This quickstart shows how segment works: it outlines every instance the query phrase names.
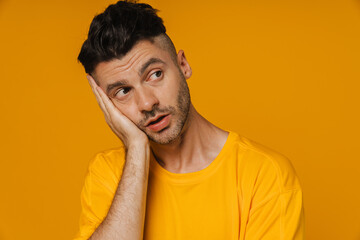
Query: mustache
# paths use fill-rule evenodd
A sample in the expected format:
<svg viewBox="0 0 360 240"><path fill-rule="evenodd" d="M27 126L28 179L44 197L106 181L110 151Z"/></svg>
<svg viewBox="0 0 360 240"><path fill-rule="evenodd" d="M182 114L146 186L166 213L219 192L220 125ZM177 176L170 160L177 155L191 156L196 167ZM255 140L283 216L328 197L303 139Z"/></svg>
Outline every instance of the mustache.
<svg viewBox="0 0 360 240"><path fill-rule="evenodd" d="M166 113L171 113L175 112L175 108L171 106L160 108L158 105L154 105L151 111L143 111L144 117L139 123L140 126L144 126L144 125L148 120L148 119L153 117L157 115L157 114Z"/></svg>

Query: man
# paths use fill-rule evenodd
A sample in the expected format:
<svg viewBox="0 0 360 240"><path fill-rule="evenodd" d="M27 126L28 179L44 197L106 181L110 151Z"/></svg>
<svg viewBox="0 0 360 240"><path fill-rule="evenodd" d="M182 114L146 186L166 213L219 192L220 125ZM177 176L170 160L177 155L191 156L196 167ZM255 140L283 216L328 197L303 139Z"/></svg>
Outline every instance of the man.
<svg viewBox="0 0 360 240"><path fill-rule="evenodd" d="M82 194L82 213L80 221L80 230L76 239L187 239L247 239L303 239L303 227L302 192L294 171L286 158L233 132L227 132L215 126L202 117L192 105L186 80L191 77L192 71L183 50L176 52L175 47L167 35L162 20L156 15L156 11L149 5L121 1L108 7L105 12L95 17L90 27L88 38L84 43L78 58L84 66L91 87L110 127L123 143L123 147L99 153L90 164Z"/></svg>

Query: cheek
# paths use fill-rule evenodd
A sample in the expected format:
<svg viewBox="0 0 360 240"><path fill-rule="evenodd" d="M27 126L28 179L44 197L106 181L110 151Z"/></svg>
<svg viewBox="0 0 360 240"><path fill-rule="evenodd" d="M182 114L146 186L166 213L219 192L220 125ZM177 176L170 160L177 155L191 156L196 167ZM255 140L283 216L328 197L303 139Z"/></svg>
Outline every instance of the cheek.
<svg viewBox="0 0 360 240"><path fill-rule="evenodd" d="M172 76L174 77L170 80L166 82L168 83L164 85L159 93L159 97L162 101L163 104L168 105L173 103L176 102L176 97L177 99L179 89L181 84L179 80L176 76Z"/></svg>
<svg viewBox="0 0 360 240"><path fill-rule="evenodd" d="M131 103L122 104L115 101L113 101L114 104L117 109L126 117L135 123L138 123L140 119L140 116L138 116L137 108L135 104Z"/></svg>

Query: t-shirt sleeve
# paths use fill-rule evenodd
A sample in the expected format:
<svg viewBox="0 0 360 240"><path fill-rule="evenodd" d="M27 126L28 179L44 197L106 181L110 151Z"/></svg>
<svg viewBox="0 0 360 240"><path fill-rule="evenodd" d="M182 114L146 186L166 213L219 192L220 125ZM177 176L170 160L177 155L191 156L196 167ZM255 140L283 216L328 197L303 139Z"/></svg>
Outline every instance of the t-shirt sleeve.
<svg viewBox="0 0 360 240"><path fill-rule="evenodd" d="M123 149L111 150L96 155L89 165L88 171L85 178L85 182L81 194L81 212L79 224L79 230L74 240L84 240L90 238L90 237L106 216L111 205L114 196L116 192L119 181L120 180L125 159Z"/></svg>
<svg viewBox="0 0 360 240"><path fill-rule="evenodd" d="M256 240L260 239L267 240L272 240L276 239L283 240L299 240L304 239L304 222L303 197L301 187L294 169L290 162L287 158L280 154L262 146L251 143L250 150L246 154L247 159L252 159L243 163L241 175L245 176L241 182L242 189L246 189L244 193L242 220L243 240Z"/></svg>
<svg viewBox="0 0 360 240"><path fill-rule="evenodd" d="M294 240L304 239L304 220L302 198L302 194L301 189L288 190L288 191L271 196L255 208L251 209L246 229L246 240L264 239L265 240L269 239Z"/></svg>

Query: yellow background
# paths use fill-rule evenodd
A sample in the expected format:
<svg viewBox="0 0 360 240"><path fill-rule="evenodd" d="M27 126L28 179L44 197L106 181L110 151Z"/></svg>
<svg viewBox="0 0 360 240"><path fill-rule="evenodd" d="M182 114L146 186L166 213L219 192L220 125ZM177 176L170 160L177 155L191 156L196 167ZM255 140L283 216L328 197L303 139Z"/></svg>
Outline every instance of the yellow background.
<svg viewBox="0 0 360 240"><path fill-rule="evenodd" d="M194 72L189 82L194 105L205 117L222 128L230 129L279 151L290 158L298 173L304 192L307 239L360 239L360 156L359 152L360 54L360 2L348 0L308 0L284 1L277 0L181 1L151 0L151 4L158 9L177 48L183 48ZM0 181L0 240L25 239L71 239L77 230L80 210L80 194L88 162L96 152L120 145L118 140L107 125L86 80L84 71L76 58L93 16L115 1L82 0L28 1L1 0L0 5L0 113L1 150Z"/></svg>

